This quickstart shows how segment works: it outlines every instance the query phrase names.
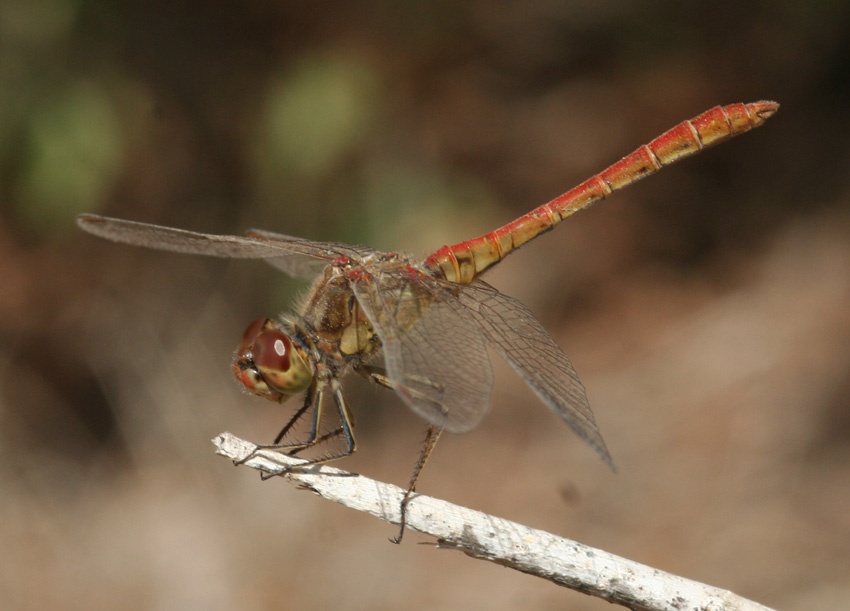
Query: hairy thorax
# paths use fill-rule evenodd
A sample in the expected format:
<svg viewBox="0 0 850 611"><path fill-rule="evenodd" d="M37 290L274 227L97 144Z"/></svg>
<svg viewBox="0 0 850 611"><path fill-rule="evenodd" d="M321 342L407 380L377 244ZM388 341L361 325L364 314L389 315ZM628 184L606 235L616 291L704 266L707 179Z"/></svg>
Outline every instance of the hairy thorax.
<svg viewBox="0 0 850 611"><path fill-rule="evenodd" d="M380 348L380 342L368 319L358 304L348 279L339 267L330 265L314 284L302 306L302 319L310 328L316 342L317 348L342 363L348 363L355 359L367 356Z"/></svg>

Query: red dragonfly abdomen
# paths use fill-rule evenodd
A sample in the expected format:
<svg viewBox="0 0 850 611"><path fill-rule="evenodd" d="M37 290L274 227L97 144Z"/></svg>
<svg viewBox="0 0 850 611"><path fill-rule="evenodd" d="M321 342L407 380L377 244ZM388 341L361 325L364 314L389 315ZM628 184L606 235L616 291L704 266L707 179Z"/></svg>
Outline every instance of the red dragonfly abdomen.
<svg viewBox="0 0 850 611"><path fill-rule="evenodd" d="M486 235L451 246L445 246L426 259L423 265L426 271L453 282L468 284L484 271L501 260L512 251L552 228L570 215L603 199L613 192L656 172L663 167L760 126L775 113L779 105L770 101L760 101L755 103L718 106L692 119L679 124L600 173L587 180L573 189L512 222Z"/></svg>

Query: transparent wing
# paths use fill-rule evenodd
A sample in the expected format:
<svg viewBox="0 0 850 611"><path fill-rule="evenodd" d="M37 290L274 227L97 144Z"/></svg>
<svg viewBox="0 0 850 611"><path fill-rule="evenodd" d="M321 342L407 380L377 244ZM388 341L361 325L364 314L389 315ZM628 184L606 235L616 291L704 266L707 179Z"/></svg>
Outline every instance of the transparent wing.
<svg viewBox="0 0 850 611"><path fill-rule="evenodd" d="M333 252L338 256L346 256L355 259L361 259L371 254L379 252L369 247L356 244L347 244L335 242L323 242L307 240L303 238L295 237L259 229L251 229L246 232L246 236L259 238L271 242L281 242L286 244L299 243L321 247L329 252Z"/></svg>
<svg viewBox="0 0 850 611"><path fill-rule="evenodd" d="M475 321L457 299L457 286L420 274L384 273L376 275L361 274L351 279L357 300L382 342L387 375L398 395L418 414L430 422L452 432L468 431L477 425L489 409L493 382L493 375L485 338Z"/></svg>
<svg viewBox="0 0 850 611"><path fill-rule="evenodd" d="M288 245L297 242L313 245L320 245L328 251L333 251L338 256L346 256L353 259L361 259L376 252L375 250L364 246L324 242L314 242L300 238L258 229L251 229L246 232L246 238L257 238L264 241ZM300 257L278 257L266 259L266 262L291 276L295 277L311 279L316 277L327 263L327 260L311 259Z"/></svg>
<svg viewBox="0 0 850 611"><path fill-rule="evenodd" d="M529 385L541 399L599 454L602 459L613 469L613 463L594 418L584 388L567 356L525 306L517 300L501 293L493 287L481 281L460 288L459 300L485 334L493 347Z"/></svg>
<svg viewBox="0 0 850 611"><path fill-rule="evenodd" d="M331 243L317 242L275 234L273 239L259 232L244 237L206 234L144 223L85 214L77 216L77 224L86 231L100 237L127 244L175 252L231 258L263 259L281 270L294 276L312 278L306 274L310 269L310 260L319 261L319 267L336 258L343 256L358 256L357 249Z"/></svg>

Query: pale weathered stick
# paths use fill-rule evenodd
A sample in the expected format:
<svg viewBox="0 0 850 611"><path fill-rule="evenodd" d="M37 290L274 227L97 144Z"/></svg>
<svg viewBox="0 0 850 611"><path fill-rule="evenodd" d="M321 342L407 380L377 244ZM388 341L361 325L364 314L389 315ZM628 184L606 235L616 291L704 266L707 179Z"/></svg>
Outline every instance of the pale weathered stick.
<svg viewBox="0 0 850 611"><path fill-rule="evenodd" d="M488 560L633 609L659 610L752 611L770 611L766 607L723 590L677 576L538 530L429 497L415 494L407 507L407 527L437 537L437 547L457 549L473 557ZM398 525L400 503L405 491L398 487L326 466L313 466L300 471L288 472L285 477L325 498L372 515ZM276 452L259 450L244 465L273 474L303 461ZM255 451L256 445L226 433L213 440L220 454L240 461Z"/></svg>

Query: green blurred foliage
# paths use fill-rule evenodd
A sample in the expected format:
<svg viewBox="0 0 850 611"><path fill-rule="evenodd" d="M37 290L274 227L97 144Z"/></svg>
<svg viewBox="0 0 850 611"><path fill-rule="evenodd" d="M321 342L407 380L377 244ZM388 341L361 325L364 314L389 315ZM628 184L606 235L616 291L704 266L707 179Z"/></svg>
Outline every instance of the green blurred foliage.
<svg viewBox="0 0 850 611"><path fill-rule="evenodd" d="M0 39L4 41L2 45L6 51L24 48L32 50L43 49L63 40L71 33L81 2L77 0L4 0L0 5Z"/></svg>
<svg viewBox="0 0 850 611"><path fill-rule="evenodd" d="M311 56L282 71L271 74L264 96L264 109L258 127L257 142L259 150L256 156L257 179L263 193L278 193L281 187L281 180L296 176L312 181L325 178L367 134L380 111L379 104L382 94L379 75L369 64L339 55L321 54Z"/></svg>
<svg viewBox="0 0 850 611"><path fill-rule="evenodd" d="M64 91L59 92L37 105L30 113L24 133L24 152L20 172L16 202L16 211L19 218L33 228L38 230L69 225L77 214L86 210L100 209L123 165L122 160L124 135L118 112L108 92L97 83L78 81Z"/></svg>

